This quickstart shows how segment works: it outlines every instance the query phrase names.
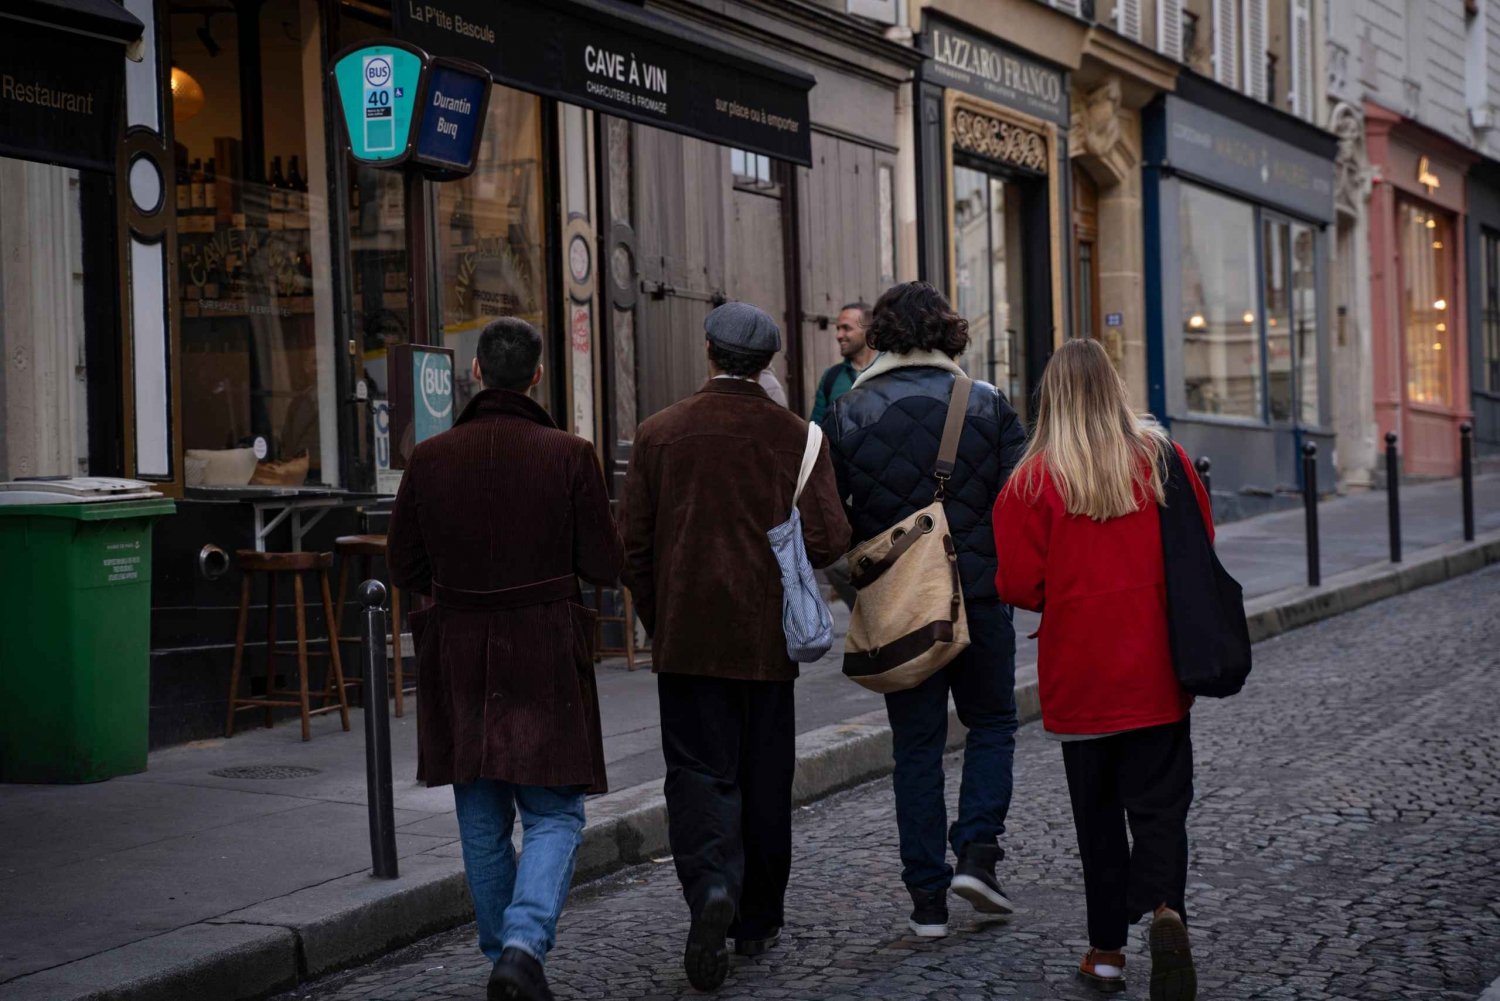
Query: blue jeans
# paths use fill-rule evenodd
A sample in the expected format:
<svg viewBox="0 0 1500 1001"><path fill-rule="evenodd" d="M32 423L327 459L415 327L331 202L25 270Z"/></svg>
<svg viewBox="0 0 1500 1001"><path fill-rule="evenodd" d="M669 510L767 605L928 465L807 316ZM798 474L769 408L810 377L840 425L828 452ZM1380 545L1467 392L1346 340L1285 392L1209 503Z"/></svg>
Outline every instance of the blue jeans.
<svg viewBox="0 0 1500 1001"><path fill-rule="evenodd" d="M453 786L466 875L477 917L481 950L494 963L505 948L518 947L542 962L555 942L556 926L569 889L585 820L583 792L574 786L557 788L517 785L486 778ZM511 836L518 807L523 821L523 849L518 863Z"/></svg>
<svg viewBox="0 0 1500 1001"><path fill-rule="evenodd" d="M915 688L885 695L894 744L894 786L903 878L907 885L925 891L945 890L954 874L946 860L945 827L947 823L943 763L948 725L948 698L951 691L960 721L968 728L957 819L946 834L956 856L971 844L996 846L1011 803L1017 713L1014 696L1015 638L1009 609L994 601L972 601L965 603L972 644L951 663Z"/></svg>

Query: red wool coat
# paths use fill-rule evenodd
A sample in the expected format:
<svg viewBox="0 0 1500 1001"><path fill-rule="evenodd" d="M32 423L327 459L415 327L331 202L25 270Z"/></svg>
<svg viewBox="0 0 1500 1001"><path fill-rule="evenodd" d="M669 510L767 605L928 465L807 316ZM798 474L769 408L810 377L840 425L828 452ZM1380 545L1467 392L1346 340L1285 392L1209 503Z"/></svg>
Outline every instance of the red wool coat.
<svg viewBox="0 0 1500 1001"><path fill-rule="evenodd" d="M1159 514L1155 504L1144 501L1135 513L1103 522L1066 513L1060 491L1048 475L1036 497L1027 497L1019 471L994 505L993 522L999 565L995 581L1002 602L1044 613L1039 635L1039 684L1044 728L1058 734L1102 734L1172 723L1186 716L1193 699L1178 686L1170 652ZM1209 500L1182 448L1175 446L1187 471L1211 540L1214 532Z"/></svg>
<svg viewBox="0 0 1500 1001"><path fill-rule="evenodd" d="M611 517L603 474L591 444L556 427L545 410L521 393L487 389L472 400L451 430L417 445L398 492L388 536L388 557L394 585L434 596L435 605L410 616L418 660L419 779L432 786L489 778L525 785L606 787L605 766L592 652L595 613L579 604L578 576L597 584L612 584L620 572L624 551Z"/></svg>

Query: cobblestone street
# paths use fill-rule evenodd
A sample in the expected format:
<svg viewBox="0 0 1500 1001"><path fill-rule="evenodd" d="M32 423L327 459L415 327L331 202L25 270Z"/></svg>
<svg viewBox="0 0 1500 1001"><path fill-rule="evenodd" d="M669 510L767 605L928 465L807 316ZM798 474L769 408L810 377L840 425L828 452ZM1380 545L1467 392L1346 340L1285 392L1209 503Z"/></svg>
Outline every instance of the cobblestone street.
<svg viewBox="0 0 1500 1001"><path fill-rule="evenodd" d="M1189 891L1203 999L1473 1000L1500 972L1500 570L1492 569L1296 632L1257 647L1257 666L1245 695L1196 710L1197 800L1189 823L1194 846ZM1022 730L1002 881L1022 910L1008 924L982 923L955 898L949 939L923 943L904 935L908 901L901 887L890 782L881 780L799 811L788 926L779 949L754 961L736 960L720 998L873 999L1092 998L1071 973L1084 947L1082 886L1059 749L1034 725ZM670 862L630 870L575 894L548 968L558 998L670 998L691 995L679 962L688 919ZM324 1001L482 997L487 970L471 925L285 996ZM1138 936L1130 948L1131 999L1146 997L1148 961Z"/></svg>

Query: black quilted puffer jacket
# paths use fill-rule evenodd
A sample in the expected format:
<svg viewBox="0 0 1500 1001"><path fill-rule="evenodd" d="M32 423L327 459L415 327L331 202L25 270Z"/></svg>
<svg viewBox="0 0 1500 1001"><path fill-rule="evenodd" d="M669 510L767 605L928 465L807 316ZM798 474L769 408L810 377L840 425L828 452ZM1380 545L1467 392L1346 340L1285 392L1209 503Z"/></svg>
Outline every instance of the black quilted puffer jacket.
<svg viewBox="0 0 1500 1001"><path fill-rule="evenodd" d="M955 375L944 367L899 367L871 376L841 397L822 421L856 546L932 502L937 484L933 472ZM992 511L998 493L1023 454L1027 433L1005 396L991 384L974 381L944 508L957 549L965 596L972 599L995 599L997 561L992 528Z"/></svg>

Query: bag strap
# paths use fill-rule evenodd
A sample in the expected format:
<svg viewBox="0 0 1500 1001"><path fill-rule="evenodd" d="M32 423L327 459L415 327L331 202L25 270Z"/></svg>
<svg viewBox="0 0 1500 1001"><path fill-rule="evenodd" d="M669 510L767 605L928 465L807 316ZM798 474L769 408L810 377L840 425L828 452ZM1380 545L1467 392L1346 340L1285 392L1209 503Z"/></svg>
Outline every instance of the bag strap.
<svg viewBox="0 0 1500 1001"><path fill-rule="evenodd" d="M808 427L807 438L799 472L792 505L795 509L819 457L824 436L819 425L809 422Z"/></svg>
<svg viewBox="0 0 1500 1001"><path fill-rule="evenodd" d="M955 468L957 452L973 381L965 375L959 374L955 379L949 403L943 432L939 447L934 473L938 483L936 499L942 499L945 494L947 482Z"/></svg>

